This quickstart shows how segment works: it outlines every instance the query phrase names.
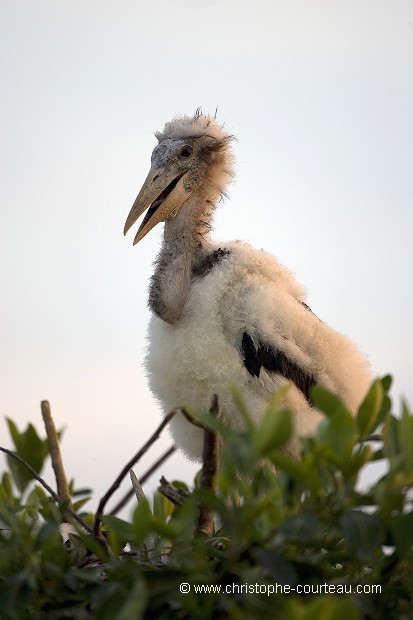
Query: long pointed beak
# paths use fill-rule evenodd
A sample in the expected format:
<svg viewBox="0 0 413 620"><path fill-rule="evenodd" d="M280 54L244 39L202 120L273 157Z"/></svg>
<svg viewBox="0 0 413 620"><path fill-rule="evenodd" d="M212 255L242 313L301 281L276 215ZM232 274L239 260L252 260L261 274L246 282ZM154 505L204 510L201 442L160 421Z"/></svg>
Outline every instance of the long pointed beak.
<svg viewBox="0 0 413 620"><path fill-rule="evenodd" d="M135 237L133 245L137 243L158 223L165 220L188 199L192 192L185 190L184 183L184 178L186 173L180 173L162 168L152 166L144 183L135 201L127 218L124 229L124 236L132 226L143 213L148 209Z"/></svg>

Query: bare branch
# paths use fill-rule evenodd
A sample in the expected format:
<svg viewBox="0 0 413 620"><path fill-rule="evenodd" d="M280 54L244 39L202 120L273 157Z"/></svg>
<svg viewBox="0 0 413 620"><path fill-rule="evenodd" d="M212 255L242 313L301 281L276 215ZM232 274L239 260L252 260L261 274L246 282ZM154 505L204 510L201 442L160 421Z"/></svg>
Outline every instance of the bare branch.
<svg viewBox="0 0 413 620"><path fill-rule="evenodd" d="M104 509L108 501L115 491L119 488L121 483L130 470L135 464L147 451L158 438L163 429L180 409L174 409L166 415L164 419L153 434L140 450L136 454L124 467L109 489L101 499L96 512L93 530L95 536L98 536Z"/></svg>
<svg viewBox="0 0 413 620"><path fill-rule="evenodd" d="M200 428L204 429L204 428L203 424L194 417L191 414L187 409L181 407L180 411L184 416L187 420L188 422L197 427Z"/></svg>
<svg viewBox="0 0 413 620"><path fill-rule="evenodd" d="M132 484L133 490L135 493L138 502L143 498L145 498L145 495L141 485L136 475L133 471L131 468L130 472L130 476Z"/></svg>
<svg viewBox="0 0 413 620"><path fill-rule="evenodd" d="M218 437L216 432L204 430L203 457L203 465L201 473L200 484L200 489L207 489L214 492L216 471L217 471L218 451ZM201 505L199 509L198 523L197 528L198 532L204 533L208 536L212 536L214 521L214 512ZM209 413L216 418L219 414L218 397L214 393Z"/></svg>
<svg viewBox="0 0 413 620"><path fill-rule="evenodd" d="M59 441L54 422L51 413L50 405L48 401L41 401L41 411L45 426L47 435L50 455L55 475L57 488L57 493L60 498L67 503L68 508L72 508L70 493L61 455Z"/></svg>
<svg viewBox="0 0 413 620"><path fill-rule="evenodd" d="M160 480L160 484L159 491L168 499L174 504L178 506L182 506L184 504L185 500L190 494L189 492L182 488L175 487L162 476Z"/></svg>
<svg viewBox="0 0 413 620"><path fill-rule="evenodd" d="M143 485L150 476L176 451L176 446L171 446L167 451L163 453L155 463L141 476L140 480L140 484ZM130 500L134 494L134 490L133 488L128 491L115 507L110 511L109 515L114 515L118 513Z"/></svg>
<svg viewBox="0 0 413 620"><path fill-rule="evenodd" d="M172 445L168 450L164 452L154 464L141 476L140 481L141 484L144 484L149 477L176 451L176 446Z"/></svg>
<svg viewBox="0 0 413 620"><path fill-rule="evenodd" d="M0 446L0 450L19 462L21 464L31 473L32 477L42 485L61 508L63 514L66 514L79 523L87 532L92 533L92 530L88 524L72 510L67 507L67 502L58 496L55 492L35 470L23 459L17 454L12 451Z"/></svg>
<svg viewBox="0 0 413 620"><path fill-rule="evenodd" d="M155 550L159 538L160 537L152 533L148 533L145 538L144 543L146 550L147 559L151 559ZM144 492L140 483L133 470L130 470L130 475L132 483L133 489L135 492L138 503L143 499L146 499ZM141 559L145 559L144 557Z"/></svg>
<svg viewBox="0 0 413 620"><path fill-rule="evenodd" d="M363 443L371 441L372 442L383 442L383 436L379 434L371 434L361 440L358 441L358 443Z"/></svg>

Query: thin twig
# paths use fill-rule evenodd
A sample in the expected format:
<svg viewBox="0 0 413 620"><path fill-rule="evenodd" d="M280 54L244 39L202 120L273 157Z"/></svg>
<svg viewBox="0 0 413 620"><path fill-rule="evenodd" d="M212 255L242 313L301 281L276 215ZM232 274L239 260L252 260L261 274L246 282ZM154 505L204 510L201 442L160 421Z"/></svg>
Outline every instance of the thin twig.
<svg viewBox="0 0 413 620"><path fill-rule="evenodd" d="M363 443L371 441L374 442L383 442L383 436L379 434L372 434L358 441L358 443Z"/></svg>
<svg viewBox="0 0 413 620"><path fill-rule="evenodd" d="M203 424L192 415L187 409L181 407L180 411L184 416L187 420L188 422L197 427L203 429L205 428Z"/></svg>
<svg viewBox="0 0 413 620"><path fill-rule="evenodd" d="M19 462L22 465L31 473L32 477L40 483L48 492L51 496L62 509L63 513L68 515L80 524L87 532L92 533L93 531L89 525L71 509L67 507L67 502L58 496L55 492L35 470L23 459L17 454L12 451L0 446L0 450Z"/></svg>
<svg viewBox="0 0 413 620"><path fill-rule="evenodd" d="M143 498L145 498L145 495L141 485L136 475L132 469L131 468L130 472L130 476L132 484L133 490L135 493L138 502Z"/></svg>
<svg viewBox="0 0 413 620"><path fill-rule="evenodd" d="M178 506L182 506L190 493L184 489L175 487L168 481L162 476L160 480L160 484L159 491L162 494L174 504Z"/></svg>
<svg viewBox="0 0 413 620"><path fill-rule="evenodd" d="M61 455L59 441L54 422L51 413L50 405L48 401L41 401L41 411L45 426L48 440L49 451L56 480L57 489L57 493L60 498L67 503L68 508L72 509L71 497Z"/></svg>
<svg viewBox="0 0 413 620"><path fill-rule="evenodd" d="M214 492L216 471L217 471L218 449L218 437L216 432L204 430L203 455L203 465L200 480L200 488L209 490ZM198 519L197 531L207 535L211 536L213 532L214 518L214 512L202 505L200 505ZM218 397L214 393L209 413L216 418L219 414Z"/></svg>
<svg viewBox="0 0 413 620"><path fill-rule="evenodd" d="M150 476L172 455L176 450L176 446L171 446L167 451L163 453L155 463L141 476L140 480L140 484L143 485ZM115 507L110 511L109 515L114 515L118 513L130 500L134 494L134 490L133 488L128 491Z"/></svg>
<svg viewBox="0 0 413 620"><path fill-rule="evenodd" d="M144 544L146 551L146 555L145 552L141 554L141 558L143 561L151 559L154 553L157 544L159 540L159 536L152 533L148 533L144 540ZM140 483L138 479L131 468L130 474L132 485L135 492L138 503L143 499L146 499L144 492Z"/></svg>
<svg viewBox="0 0 413 620"><path fill-rule="evenodd" d="M150 447L158 438L163 429L180 409L174 409L166 415L164 419L153 434L140 450L136 454L124 467L109 489L101 499L96 512L93 530L95 536L98 536L102 519L104 509L108 501L113 494L119 487L121 483L130 470L135 464L147 451Z"/></svg>

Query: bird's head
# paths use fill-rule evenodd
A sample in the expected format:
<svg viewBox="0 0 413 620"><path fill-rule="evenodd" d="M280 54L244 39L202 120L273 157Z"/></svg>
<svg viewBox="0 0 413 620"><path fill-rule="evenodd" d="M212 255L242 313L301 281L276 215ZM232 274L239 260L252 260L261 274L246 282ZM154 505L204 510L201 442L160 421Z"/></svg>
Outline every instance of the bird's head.
<svg viewBox="0 0 413 620"><path fill-rule="evenodd" d="M207 116L198 111L191 117L185 116L177 117L167 123L162 131L155 134L158 141L151 158L151 168L127 218L124 229L124 235L142 214L147 211L134 240L134 244L138 243L156 224L175 217L181 206L200 188L209 184L216 198L224 192L225 186L233 173L233 158L229 144L233 137L224 131L223 127L216 122L215 117Z"/></svg>

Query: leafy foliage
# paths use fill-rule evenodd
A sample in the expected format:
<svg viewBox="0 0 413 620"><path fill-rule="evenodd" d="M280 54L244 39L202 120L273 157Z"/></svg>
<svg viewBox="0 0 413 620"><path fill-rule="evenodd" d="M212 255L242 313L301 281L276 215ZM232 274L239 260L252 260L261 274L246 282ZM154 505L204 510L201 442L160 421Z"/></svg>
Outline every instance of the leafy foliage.
<svg viewBox="0 0 413 620"><path fill-rule="evenodd" d="M48 447L47 440L40 440L34 427L30 423L24 432L20 433L15 424L11 419L7 419L8 428L16 449L16 453L23 459L30 464L37 473L41 472L44 461L48 453ZM7 455L7 461L15 483L19 491L23 493L32 479L30 472L14 459Z"/></svg>
<svg viewBox="0 0 413 620"><path fill-rule="evenodd" d="M233 393L245 422L246 432L233 432L207 413L191 412L203 426L220 433L224 439L215 491L200 488L197 481L182 506L175 506L158 491L151 504L144 498L139 502L129 522L113 516L102 516L107 545L77 527L65 545L59 533L61 513L40 486L32 484L10 459L0 485L0 611L1 620L56 618L111 620L135 620L141 618L249 619L266 617L287 620L410 619L413 615L413 417L404 404L400 417L391 414L390 377L375 381L354 418L337 397L320 387L314 388L313 400L325 415L313 437L304 439L301 459L295 462L281 450L292 434L293 419L276 397L259 427L254 424L239 393ZM11 421L9 427L16 449L39 473L46 457L46 445L31 426L22 434ZM385 465L385 474L369 489L360 488L360 476L367 466L379 461ZM196 530L200 505L214 511L216 518L215 531L209 537ZM369 437L382 427L382 441L372 441ZM186 486L176 481L176 488Z"/></svg>

